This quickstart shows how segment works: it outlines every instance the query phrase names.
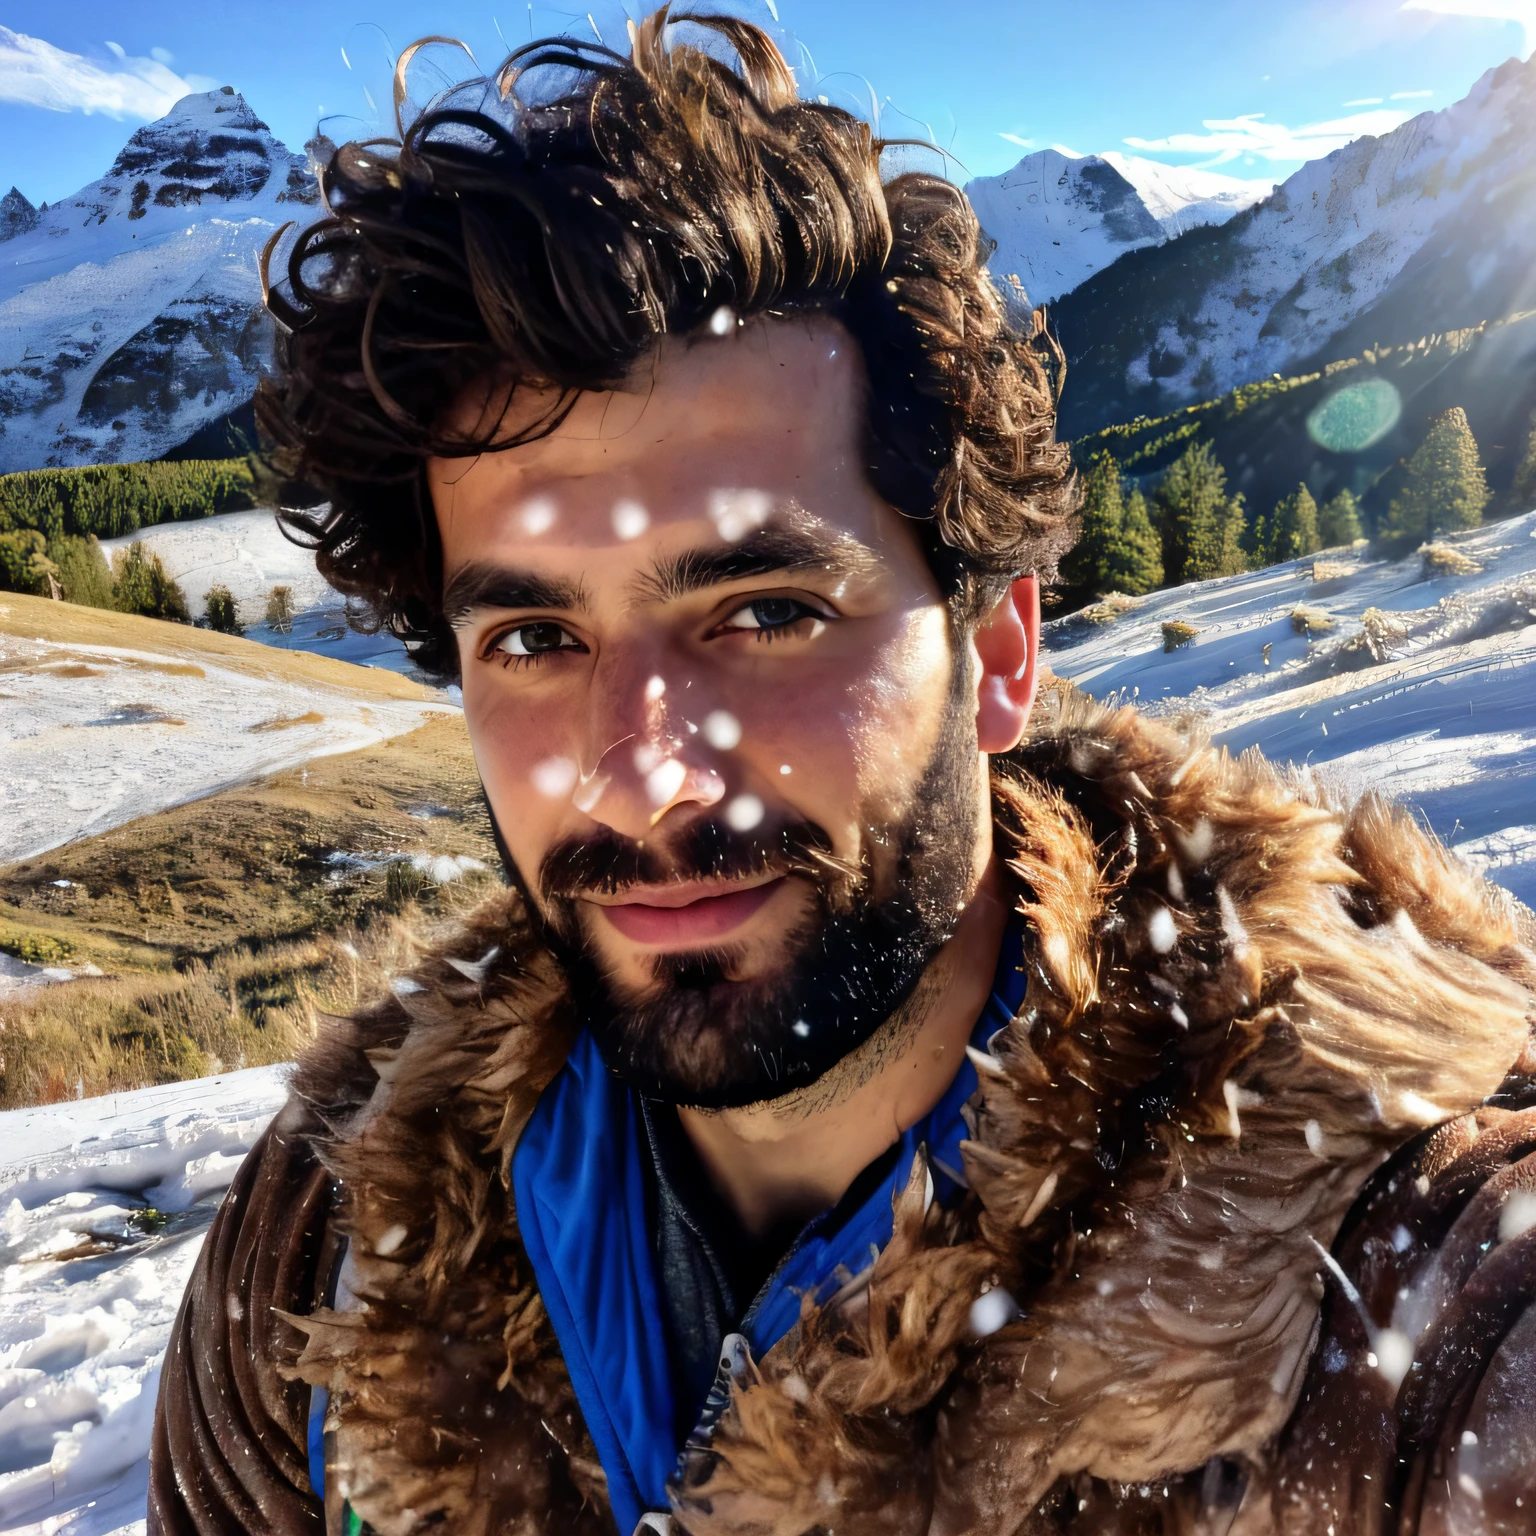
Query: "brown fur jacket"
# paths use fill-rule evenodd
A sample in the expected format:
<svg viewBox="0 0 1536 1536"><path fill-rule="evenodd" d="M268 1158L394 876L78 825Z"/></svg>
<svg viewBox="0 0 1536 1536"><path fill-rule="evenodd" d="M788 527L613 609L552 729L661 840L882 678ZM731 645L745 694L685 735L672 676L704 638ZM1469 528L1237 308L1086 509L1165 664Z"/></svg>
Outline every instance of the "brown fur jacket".
<svg viewBox="0 0 1536 1536"><path fill-rule="evenodd" d="M959 1536L963 1533L1347 1533L1536 1531L1536 1127L1530 915L1455 863L1404 814L1374 799L1340 810L1308 783L1062 691L1045 700L1029 741L995 769L995 825L1030 930L1028 999L982 1064L959 1208L926 1208L920 1172L898 1205L894 1238L872 1267L754 1364L705 1449L691 1452L672 1491L675 1528L692 1536ZM150 1532L335 1531L341 1490L379 1535L612 1532L603 1479L519 1240L507 1169L521 1127L565 1056L572 1027L560 974L530 939L514 898L497 896L374 1007L328 1028L296 1073L290 1103L240 1174L205 1245L164 1369L152 1462ZM311 1383L329 1389L335 1487L323 1513L307 1479L303 1428ZM316 1309L339 1233L349 1238L361 1308ZM979 1340L968 1323L976 1296L999 1285L1019 1301L1019 1320Z"/></svg>

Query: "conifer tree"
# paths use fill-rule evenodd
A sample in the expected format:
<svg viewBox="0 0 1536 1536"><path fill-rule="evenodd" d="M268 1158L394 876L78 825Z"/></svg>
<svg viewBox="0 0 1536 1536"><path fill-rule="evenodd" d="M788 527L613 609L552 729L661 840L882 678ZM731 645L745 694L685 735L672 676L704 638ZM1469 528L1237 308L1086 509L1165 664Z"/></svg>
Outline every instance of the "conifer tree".
<svg viewBox="0 0 1536 1536"><path fill-rule="evenodd" d="M1280 500L1271 518L1265 564L1272 564L1298 558L1313 553L1323 546L1319 534L1317 506L1309 489L1303 481L1296 491Z"/></svg>
<svg viewBox="0 0 1536 1536"><path fill-rule="evenodd" d="M239 619L235 601L228 587L221 584L210 588L206 595L206 625L209 629L226 634L241 635L245 632Z"/></svg>
<svg viewBox="0 0 1536 1536"><path fill-rule="evenodd" d="M1401 489L1389 507L1381 529L1381 541L1387 549L1398 552L1415 547L1438 533L1479 526L1489 494L1476 443L1463 409L1455 406L1433 418L1426 436L1408 462Z"/></svg>
<svg viewBox="0 0 1536 1536"><path fill-rule="evenodd" d="M1083 500L1079 510L1080 530L1078 540L1061 563L1062 578L1070 585L1090 593L1112 590L1114 583L1109 574L1121 544L1123 511L1120 473L1117 463L1107 451L1100 450L1082 476Z"/></svg>
<svg viewBox="0 0 1536 1536"><path fill-rule="evenodd" d="M1209 443L1194 443L1169 468L1155 494L1156 521L1162 540L1166 581L1171 585L1234 573L1248 568L1242 544L1246 518L1241 495L1227 495L1225 474Z"/></svg>
<svg viewBox="0 0 1536 1536"><path fill-rule="evenodd" d="M114 559L114 604L121 611L174 622L190 623L190 616L182 589L165 569L160 555L146 551L142 543L136 541Z"/></svg>
<svg viewBox="0 0 1536 1536"><path fill-rule="evenodd" d="M1507 503L1511 514L1519 514L1536 508L1536 412L1532 412L1532 424L1507 495Z"/></svg>
<svg viewBox="0 0 1536 1536"><path fill-rule="evenodd" d="M1146 497L1138 487L1124 497L1120 543L1117 558L1111 569L1109 587L1130 595L1142 595L1162 586L1164 572L1161 540L1150 518Z"/></svg>
<svg viewBox="0 0 1536 1536"><path fill-rule="evenodd" d="M46 596L51 594L50 577L56 578L57 568L47 555L46 541L41 533L29 528L0 534L0 589L26 594Z"/></svg>
<svg viewBox="0 0 1536 1536"><path fill-rule="evenodd" d="M56 563L64 600L79 605L111 610L114 606L112 575L105 556L95 536L81 538L66 535L49 544L50 556Z"/></svg>
<svg viewBox="0 0 1536 1536"><path fill-rule="evenodd" d="M1344 488L1335 494L1318 512L1318 531L1322 547L1328 548L1351 544L1362 536L1358 502L1350 489Z"/></svg>

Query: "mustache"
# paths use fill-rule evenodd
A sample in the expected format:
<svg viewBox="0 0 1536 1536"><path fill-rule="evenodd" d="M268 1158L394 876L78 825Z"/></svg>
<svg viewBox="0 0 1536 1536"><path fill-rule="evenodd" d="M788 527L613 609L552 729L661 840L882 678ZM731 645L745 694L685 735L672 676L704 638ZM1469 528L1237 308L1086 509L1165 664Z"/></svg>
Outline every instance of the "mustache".
<svg viewBox="0 0 1536 1536"><path fill-rule="evenodd" d="M632 840L605 826L586 837L572 837L555 844L540 862L538 883L547 900L571 899L589 891L613 896L634 885L657 885L694 879L737 879L769 872L805 875L824 885L859 883L863 871L831 854L831 840L823 829L808 821L788 822L768 831L741 832L716 819L705 816L662 842Z"/></svg>

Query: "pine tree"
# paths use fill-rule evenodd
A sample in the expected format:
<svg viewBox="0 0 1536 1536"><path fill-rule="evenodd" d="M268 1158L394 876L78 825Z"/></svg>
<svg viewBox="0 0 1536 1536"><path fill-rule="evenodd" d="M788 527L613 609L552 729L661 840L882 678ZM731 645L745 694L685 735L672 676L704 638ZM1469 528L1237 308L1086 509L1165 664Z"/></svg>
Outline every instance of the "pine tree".
<svg viewBox="0 0 1536 1536"><path fill-rule="evenodd" d="M147 551L142 543L136 541L114 559L114 604L121 611L173 622L190 623L190 617L184 595L179 585L167 572L159 555Z"/></svg>
<svg viewBox="0 0 1536 1536"><path fill-rule="evenodd" d="M1357 498L1347 487L1336 493L1318 512L1318 531L1322 547L1329 548L1351 544L1362 536Z"/></svg>
<svg viewBox="0 0 1536 1536"><path fill-rule="evenodd" d="M50 544L49 551L58 568L58 578L66 601L79 605L111 610L114 606L112 575L104 553L95 536L80 538L66 535Z"/></svg>
<svg viewBox="0 0 1536 1536"><path fill-rule="evenodd" d="M1131 595L1142 595L1162 586L1164 572L1161 540L1151 521L1146 498L1140 489L1135 489L1124 498L1119 550L1109 572L1109 588Z"/></svg>
<svg viewBox="0 0 1536 1536"><path fill-rule="evenodd" d="M1194 443L1167 470L1155 494L1156 521L1162 540L1165 577L1173 585L1244 571L1248 563L1242 547L1246 518L1241 495L1227 496L1225 472L1208 443Z"/></svg>
<svg viewBox="0 0 1536 1536"><path fill-rule="evenodd" d="M1512 514L1519 514L1536 508L1536 411L1531 416L1532 425L1507 495L1507 504Z"/></svg>
<svg viewBox="0 0 1536 1536"><path fill-rule="evenodd" d="M1438 533L1479 526L1489 494L1476 443L1463 410L1455 406L1433 418L1423 441L1408 462L1402 488L1389 507L1381 529L1381 541L1387 549L1398 552L1415 547Z"/></svg>
<svg viewBox="0 0 1536 1536"><path fill-rule="evenodd" d="M46 541L41 533L28 528L0 534L0 590L48 597L51 593L50 577L56 578L58 569L46 553Z"/></svg>
<svg viewBox="0 0 1536 1536"><path fill-rule="evenodd" d="M240 635L245 632L239 620L234 598L226 585L215 585L206 593L206 625L209 629L226 634Z"/></svg>
<svg viewBox="0 0 1536 1536"><path fill-rule="evenodd" d="M1118 464L1106 450L1096 454L1082 478L1083 499L1079 512L1080 530L1078 540L1060 564L1064 582L1089 594L1113 589L1114 584L1109 574L1122 540L1123 511L1121 481Z"/></svg>
<svg viewBox="0 0 1536 1536"><path fill-rule="evenodd" d="M1304 481L1296 491L1281 499L1275 508L1270 521L1266 565L1294 559L1313 553L1321 547L1316 502Z"/></svg>

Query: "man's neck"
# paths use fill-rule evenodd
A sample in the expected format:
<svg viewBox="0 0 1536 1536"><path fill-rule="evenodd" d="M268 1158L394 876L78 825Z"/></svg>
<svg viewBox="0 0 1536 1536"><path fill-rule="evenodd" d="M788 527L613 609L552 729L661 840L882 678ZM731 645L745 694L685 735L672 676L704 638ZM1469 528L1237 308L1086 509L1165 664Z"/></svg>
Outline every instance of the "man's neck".
<svg viewBox="0 0 1536 1536"><path fill-rule="evenodd" d="M928 965L910 999L832 1073L809 1089L763 1104L722 1112L680 1107L679 1120L708 1177L747 1232L756 1238L788 1222L802 1222L834 1206L861 1171L936 1105L958 1073L968 1041L990 994L1009 913L995 862L989 865L950 939Z"/></svg>

